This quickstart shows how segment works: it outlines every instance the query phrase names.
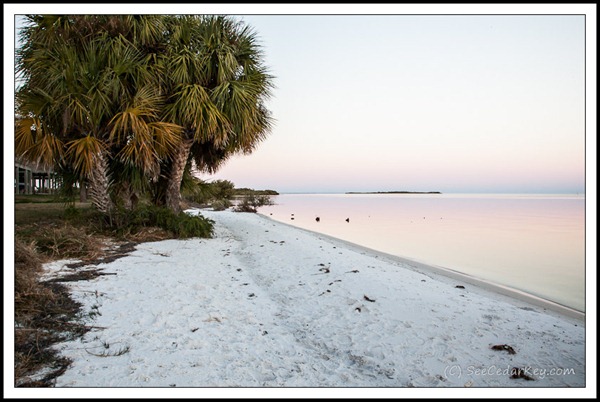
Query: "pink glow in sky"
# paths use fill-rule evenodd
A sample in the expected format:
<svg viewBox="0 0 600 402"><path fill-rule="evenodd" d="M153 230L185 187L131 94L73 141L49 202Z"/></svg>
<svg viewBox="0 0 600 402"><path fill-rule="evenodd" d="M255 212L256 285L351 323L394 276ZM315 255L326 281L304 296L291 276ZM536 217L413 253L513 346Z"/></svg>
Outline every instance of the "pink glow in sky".
<svg viewBox="0 0 600 402"><path fill-rule="evenodd" d="M205 180L228 179L240 187L267 188L285 192L327 192L400 190L458 192L533 192L584 193L586 182L586 107L590 110L590 82L586 82L586 28L593 22L578 7L547 10L542 6L512 11L490 7L458 15L443 15L444 8L391 8L375 14L340 15L341 9L305 8L262 8L233 5L196 5L181 9L161 5L153 13L221 13L237 16L256 30L276 86L268 105L276 122L271 133L252 155L234 156L214 176L202 175ZM596 58L589 52L595 41L587 34L587 62ZM81 5L71 12L89 13L98 12ZM124 6L118 13L140 13ZM343 8L344 13L360 12L361 8ZM588 113L588 132L596 134ZM45 12L39 9L21 12ZM447 13L461 12L456 8Z"/></svg>
<svg viewBox="0 0 600 402"><path fill-rule="evenodd" d="M283 192L397 190L463 192L583 192L585 167L584 15L546 16L391 16L242 16L260 35L277 87L270 105L276 123L271 135L253 155L233 158L215 176L202 176L207 180L218 178L228 179L243 187L272 188Z"/></svg>

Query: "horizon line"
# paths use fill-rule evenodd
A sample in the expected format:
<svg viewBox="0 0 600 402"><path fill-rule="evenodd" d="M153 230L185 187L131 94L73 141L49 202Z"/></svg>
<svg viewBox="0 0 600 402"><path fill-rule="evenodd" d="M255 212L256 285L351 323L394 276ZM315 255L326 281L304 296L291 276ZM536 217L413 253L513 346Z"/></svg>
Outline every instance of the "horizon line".
<svg viewBox="0 0 600 402"><path fill-rule="evenodd" d="M366 194L379 195L377 194L386 195L392 195L396 194L401 195L433 195L456 194L478 194L501 195L586 195L586 191L576 192L565 191L561 192L527 192L501 191L497 192L491 191L450 191L446 192L436 191L338 191L317 191L313 190L299 191L286 191L272 190L277 192L280 194L342 194L355 195Z"/></svg>

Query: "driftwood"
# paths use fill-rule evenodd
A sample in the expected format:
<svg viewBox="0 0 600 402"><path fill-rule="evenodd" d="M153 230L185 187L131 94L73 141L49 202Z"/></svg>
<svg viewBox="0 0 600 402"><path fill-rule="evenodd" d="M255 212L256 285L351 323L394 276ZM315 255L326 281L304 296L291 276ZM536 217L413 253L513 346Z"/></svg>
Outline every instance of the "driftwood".
<svg viewBox="0 0 600 402"><path fill-rule="evenodd" d="M491 347L491 349L496 350L505 350L510 354L516 354L516 352L511 346L504 344L500 345L495 345Z"/></svg>

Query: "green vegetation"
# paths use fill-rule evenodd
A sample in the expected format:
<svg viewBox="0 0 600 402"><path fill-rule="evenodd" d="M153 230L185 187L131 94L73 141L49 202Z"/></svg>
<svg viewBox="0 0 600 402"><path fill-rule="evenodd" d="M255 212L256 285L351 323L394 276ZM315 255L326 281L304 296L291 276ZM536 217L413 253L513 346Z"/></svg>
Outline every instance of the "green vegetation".
<svg viewBox="0 0 600 402"><path fill-rule="evenodd" d="M163 232L162 239L170 238L213 237L213 222L201 216L192 216L182 212L175 213L164 207L159 207L148 204L142 204L132 211L121 208L116 211L110 221L88 204L79 203L74 206L65 206L61 204L15 204L15 235L27 243L34 242L37 250L48 257L57 258L78 258L87 256L92 252L85 248L77 252L77 247L67 247L71 243L77 244L87 237L95 237L114 238L118 240L133 239L138 235L143 242L143 234L151 229L155 232L159 230Z"/></svg>
<svg viewBox="0 0 600 402"><path fill-rule="evenodd" d="M151 205L143 205L132 211L120 209L118 216L118 220L113 233L119 237L125 236L131 233L135 233L149 227L158 227L170 233L170 237L179 238L202 237L212 237L213 233L213 222L201 216L192 216L183 212L176 213L164 207L159 207Z"/></svg>
<svg viewBox="0 0 600 402"><path fill-rule="evenodd" d="M271 126L271 116L265 105L273 85L254 31L243 23L225 16L154 15L27 15L25 28L18 34L23 44L16 54L16 75L22 84L16 94L15 150L17 158L51 167L71 186L86 186L94 208L111 219L120 205L131 210L145 194L156 206L166 206L176 214L181 211L181 191L184 178L193 168L202 172L213 172L233 154L251 152L267 135Z"/></svg>
<svg viewBox="0 0 600 402"><path fill-rule="evenodd" d="M223 211L231 207L232 205L231 201L227 199L217 199L211 203L211 207L216 211Z"/></svg>
<svg viewBox="0 0 600 402"><path fill-rule="evenodd" d="M41 194L29 195L15 194L15 203L19 204L20 203L54 203L58 201L57 197L53 195Z"/></svg>
<svg viewBox="0 0 600 402"><path fill-rule="evenodd" d="M255 190L247 188L236 188L233 182L226 180L216 180L212 182L205 182L196 178L190 178L183 194L184 199L189 202L194 203L202 207L211 207L215 210L220 211L231 207L235 204L234 211L255 212L257 207L267 205L272 205L271 196L278 195L277 191L271 190Z"/></svg>
<svg viewBox="0 0 600 402"><path fill-rule="evenodd" d="M212 207L217 210L223 210L231 206L231 200L234 194L234 185L231 181L223 180L218 180L211 182L206 182L191 176L187 180L186 178L187 184L182 192L182 196L185 201L195 204L201 207Z"/></svg>
<svg viewBox="0 0 600 402"><path fill-rule="evenodd" d="M279 195L278 191L272 190L257 190L246 188L236 188L234 191L234 195L237 196L257 195L257 196L261 195L265 195L270 196Z"/></svg>
<svg viewBox="0 0 600 402"><path fill-rule="evenodd" d="M269 205L272 205L273 203L269 195L260 195L250 194L248 195L242 196L241 200L236 205L233 210L236 212L247 212L256 213L258 207Z"/></svg>

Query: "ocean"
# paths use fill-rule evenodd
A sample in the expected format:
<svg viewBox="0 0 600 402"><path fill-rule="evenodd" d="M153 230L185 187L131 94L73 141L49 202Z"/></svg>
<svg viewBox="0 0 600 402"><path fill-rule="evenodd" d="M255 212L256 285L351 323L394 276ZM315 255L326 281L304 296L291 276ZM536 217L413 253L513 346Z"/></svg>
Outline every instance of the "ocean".
<svg viewBox="0 0 600 402"><path fill-rule="evenodd" d="M493 194L282 194L272 198L276 205L260 207L259 212L275 220L358 244L379 251L431 265L450 269L525 292L585 312L585 197L581 195Z"/></svg>

